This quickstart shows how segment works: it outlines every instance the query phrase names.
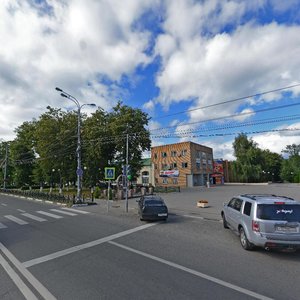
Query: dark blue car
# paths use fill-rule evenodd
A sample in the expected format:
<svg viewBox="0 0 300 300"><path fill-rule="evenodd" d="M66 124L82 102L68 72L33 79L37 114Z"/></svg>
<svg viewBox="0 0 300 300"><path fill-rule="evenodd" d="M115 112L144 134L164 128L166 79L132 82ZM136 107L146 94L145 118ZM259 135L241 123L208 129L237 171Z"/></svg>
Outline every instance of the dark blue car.
<svg viewBox="0 0 300 300"><path fill-rule="evenodd" d="M161 197L153 195L149 196L142 196L138 201L137 199L138 205L138 213L140 217L140 220L167 220L168 216L168 209L164 201Z"/></svg>

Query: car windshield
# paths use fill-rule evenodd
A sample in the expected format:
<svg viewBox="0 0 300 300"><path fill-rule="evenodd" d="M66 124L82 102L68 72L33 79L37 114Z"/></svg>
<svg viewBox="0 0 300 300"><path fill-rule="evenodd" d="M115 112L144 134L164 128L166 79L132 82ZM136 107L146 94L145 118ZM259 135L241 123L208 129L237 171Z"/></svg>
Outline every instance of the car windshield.
<svg viewBox="0 0 300 300"><path fill-rule="evenodd" d="M296 205L292 204L293 205L281 204L259 204L257 208L257 218L265 220L282 220L294 222L300 222L300 205Z"/></svg>
<svg viewBox="0 0 300 300"><path fill-rule="evenodd" d="M146 206L164 206L164 202L161 200L152 199L150 200L146 200L145 203Z"/></svg>

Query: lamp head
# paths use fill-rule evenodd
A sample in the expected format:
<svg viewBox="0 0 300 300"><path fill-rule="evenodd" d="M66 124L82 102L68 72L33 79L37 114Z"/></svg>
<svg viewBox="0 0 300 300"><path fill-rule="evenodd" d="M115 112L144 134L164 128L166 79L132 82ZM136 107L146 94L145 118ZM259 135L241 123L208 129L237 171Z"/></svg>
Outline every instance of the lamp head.
<svg viewBox="0 0 300 300"><path fill-rule="evenodd" d="M63 90L58 87L55 88L55 89L60 92L63 92Z"/></svg>
<svg viewBox="0 0 300 300"><path fill-rule="evenodd" d="M61 92L61 96L64 97L69 98L66 94L62 93Z"/></svg>

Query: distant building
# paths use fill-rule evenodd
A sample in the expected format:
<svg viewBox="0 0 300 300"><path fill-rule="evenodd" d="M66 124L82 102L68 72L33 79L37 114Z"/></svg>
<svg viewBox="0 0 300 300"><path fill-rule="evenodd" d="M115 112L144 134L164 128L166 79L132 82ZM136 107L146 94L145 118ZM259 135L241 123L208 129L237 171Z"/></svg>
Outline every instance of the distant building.
<svg viewBox="0 0 300 300"><path fill-rule="evenodd" d="M153 164L154 180L154 185L159 186L174 186L189 187L205 185L210 180L209 176L213 173L213 152L212 148L191 142L181 142L183 143L178 143L153 147L151 149L151 159Z"/></svg>
<svg viewBox="0 0 300 300"><path fill-rule="evenodd" d="M153 173L152 166L151 158L147 158L142 160L143 165L140 171L140 174L138 178L137 179L137 184L141 184L145 186L152 185L154 185Z"/></svg>

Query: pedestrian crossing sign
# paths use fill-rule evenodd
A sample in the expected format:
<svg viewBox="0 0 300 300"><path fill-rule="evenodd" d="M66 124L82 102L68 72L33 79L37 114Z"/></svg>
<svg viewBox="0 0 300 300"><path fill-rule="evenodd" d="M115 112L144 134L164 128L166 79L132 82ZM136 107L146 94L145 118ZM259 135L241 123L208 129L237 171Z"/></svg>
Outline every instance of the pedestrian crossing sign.
<svg viewBox="0 0 300 300"><path fill-rule="evenodd" d="M115 178L115 168L113 167L105 167L105 179L108 180L114 180Z"/></svg>

